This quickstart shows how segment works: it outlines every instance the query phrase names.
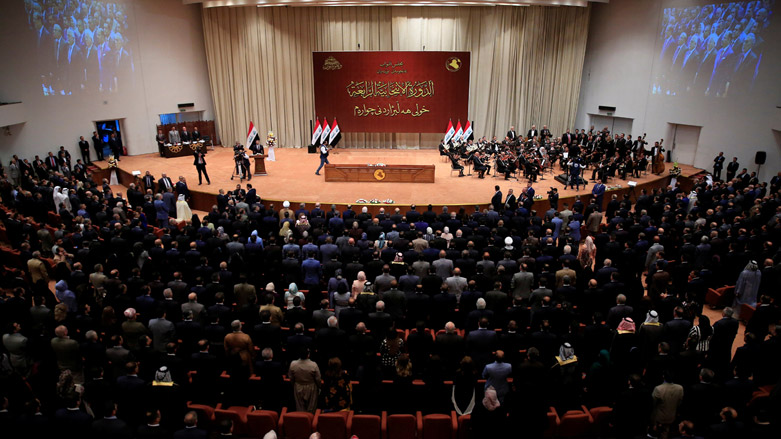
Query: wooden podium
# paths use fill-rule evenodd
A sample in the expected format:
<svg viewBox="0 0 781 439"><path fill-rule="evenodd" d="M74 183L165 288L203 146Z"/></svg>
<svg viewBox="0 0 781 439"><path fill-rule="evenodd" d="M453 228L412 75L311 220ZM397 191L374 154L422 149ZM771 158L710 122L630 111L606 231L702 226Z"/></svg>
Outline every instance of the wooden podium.
<svg viewBox="0 0 781 439"><path fill-rule="evenodd" d="M268 175L265 168L265 155L261 154L257 154L252 156L254 158L255 166L253 176L264 176Z"/></svg>
<svg viewBox="0 0 781 439"><path fill-rule="evenodd" d="M434 183L435 175L435 165L388 165L379 167L356 164L327 164L325 167L325 182L377 182L400 183Z"/></svg>

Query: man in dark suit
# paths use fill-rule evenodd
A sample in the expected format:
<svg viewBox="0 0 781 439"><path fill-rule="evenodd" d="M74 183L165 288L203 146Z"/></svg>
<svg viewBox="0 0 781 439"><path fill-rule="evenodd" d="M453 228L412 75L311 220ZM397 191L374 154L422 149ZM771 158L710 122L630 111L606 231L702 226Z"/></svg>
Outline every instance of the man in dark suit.
<svg viewBox="0 0 781 439"><path fill-rule="evenodd" d="M191 142L192 138L191 134L187 131L187 127L186 126L182 126L182 130L180 133L180 138L182 142Z"/></svg>
<svg viewBox="0 0 781 439"><path fill-rule="evenodd" d="M112 132L108 142L113 155L119 162L122 152L122 146L120 141L116 132Z"/></svg>
<svg viewBox="0 0 781 439"><path fill-rule="evenodd" d="M601 181L597 181L594 186L592 190L592 196L595 202L596 206L596 210L601 212L602 210L603 201L606 188L605 184Z"/></svg>
<svg viewBox="0 0 781 439"><path fill-rule="evenodd" d="M576 137L572 134L571 134L569 129L567 129L567 131L562 135L561 140L562 144L566 145L570 145L574 142L575 138Z"/></svg>
<svg viewBox="0 0 781 439"><path fill-rule="evenodd" d="M163 173L161 178L158 181L158 192L163 193L164 193L169 190L173 191L174 187L173 184L170 178L164 173Z"/></svg>
<svg viewBox="0 0 781 439"><path fill-rule="evenodd" d="M53 152L49 152L49 153L45 160L45 164L47 169L52 172L55 172L59 170L59 160L54 156Z"/></svg>
<svg viewBox="0 0 781 439"><path fill-rule="evenodd" d="M195 411L190 411L185 415L184 422L185 428L176 431L173 435L173 439L205 439L209 436L206 431L197 427L198 416Z"/></svg>
<svg viewBox="0 0 781 439"><path fill-rule="evenodd" d="M550 138L552 135L550 131L547 127L547 125L543 125L543 127L539 134L541 135L543 142L546 138Z"/></svg>
<svg viewBox="0 0 781 439"><path fill-rule="evenodd" d="M161 157L164 157L164 152L165 146L164 146L167 141L167 138L165 134L163 134L162 130L158 129L157 133L155 138L158 146L158 150Z"/></svg>
<svg viewBox="0 0 781 439"><path fill-rule="evenodd" d="M737 157L733 157L732 161L727 165L727 170L726 181L728 182L732 180L735 176L740 166L737 160Z"/></svg>
<svg viewBox="0 0 781 439"><path fill-rule="evenodd" d="M506 136L511 141L515 141L517 138L517 133L515 130L514 126L511 126Z"/></svg>
<svg viewBox="0 0 781 439"><path fill-rule="evenodd" d="M210 185L210 180L208 174L206 170L205 151L202 147L193 153L194 157L194 161L193 163L197 169L199 181L199 185L203 184L202 183L202 174L207 179L207 185Z"/></svg>
<svg viewBox="0 0 781 439"><path fill-rule="evenodd" d="M93 148L94 148L96 152L96 156L99 161L104 159L103 154L103 144L102 140L98 135L96 131L93 131L91 141L92 139L93 144Z"/></svg>
<svg viewBox="0 0 781 439"><path fill-rule="evenodd" d="M692 326L692 322L683 318L684 310L680 305L673 310L673 319L664 324L664 337L669 344L672 352L676 353L683 349L683 345L687 338Z"/></svg>
<svg viewBox="0 0 781 439"><path fill-rule="evenodd" d="M537 130L536 125L532 125L531 129L529 129L527 133L527 137L530 139L533 139L539 136L540 134L539 130Z"/></svg>
<svg viewBox="0 0 781 439"><path fill-rule="evenodd" d="M463 337L459 335L453 322L447 322L445 326L445 332L437 335L435 342L435 352L437 352L442 360L442 364L445 365L447 371L452 375L464 354L464 342Z"/></svg>
<svg viewBox="0 0 781 439"><path fill-rule="evenodd" d="M83 160L85 164L89 164L91 163L89 151L89 143L85 140L83 136L80 136L78 144L82 157Z"/></svg>
<svg viewBox="0 0 781 439"><path fill-rule="evenodd" d="M516 196L513 193L513 189L509 189L508 192L507 197L502 207L503 210L514 211L516 210L518 205Z"/></svg>
<svg viewBox="0 0 781 439"><path fill-rule="evenodd" d="M180 176L179 179L175 185L175 189L177 194L180 195L184 195L186 200L190 198L190 196L189 189L188 189L185 178L182 176Z"/></svg>
<svg viewBox="0 0 781 439"><path fill-rule="evenodd" d="M723 168L725 159L723 152L720 152L714 160L713 173L713 177L716 181L721 179L721 172Z"/></svg>
<svg viewBox="0 0 781 439"><path fill-rule="evenodd" d="M117 418L117 405L112 401L107 402L104 414L104 418L97 420L92 423L92 431L95 437L108 437L122 439L128 439L132 437L132 433L129 427L124 421Z"/></svg>
<svg viewBox="0 0 781 439"><path fill-rule="evenodd" d="M149 190L155 191L155 179L148 170L147 172L146 170L145 174L142 179L144 187L144 191Z"/></svg>
<svg viewBox="0 0 781 439"><path fill-rule="evenodd" d="M494 210L499 211L503 210L503 205L502 201L503 199L503 195L498 184L495 187L495 193L491 199L491 204L494 208Z"/></svg>

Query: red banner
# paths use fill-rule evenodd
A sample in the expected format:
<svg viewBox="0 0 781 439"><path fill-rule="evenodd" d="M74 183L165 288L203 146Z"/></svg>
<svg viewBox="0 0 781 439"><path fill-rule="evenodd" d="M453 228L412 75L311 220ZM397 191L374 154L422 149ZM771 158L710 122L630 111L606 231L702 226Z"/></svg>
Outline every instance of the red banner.
<svg viewBox="0 0 781 439"><path fill-rule="evenodd" d="M316 115L331 120L338 118L342 132L384 132L429 133L442 132L450 119L467 121L468 115L470 52L414 52L380 51L372 52L354 51L350 52L313 52L315 103Z"/></svg>

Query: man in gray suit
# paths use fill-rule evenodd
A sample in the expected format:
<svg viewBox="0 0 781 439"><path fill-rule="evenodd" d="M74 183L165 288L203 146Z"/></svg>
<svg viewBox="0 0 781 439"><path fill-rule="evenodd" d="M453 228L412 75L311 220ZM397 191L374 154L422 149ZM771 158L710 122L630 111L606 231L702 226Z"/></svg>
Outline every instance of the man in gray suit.
<svg viewBox="0 0 781 439"><path fill-rule="evenodd" d="M529 272L527 264L521 264L521 270L513 275L511 282L511 286L513 298L527 299L530 297L534 280L534 274Z"/></svg>
<svg viewBox="0 0 781 439"><path fill-rule="evenodd" d="M55 354L58 367L60 371L70 370L74 377L77 383L82 383L81 366L81 355L78 342L69 338L67 326L61 325L55 329L55 337L51 339L51 346Z"/></svg>
<svg viewBox="0 0 781 439"><path fill-rule="evenodd" d="M448 287L448 292L456 296L457 301L460 301L461 294L467 289L468 285L467 279L461 276L461 270L458 268L454 268L452 276L446 278L445 282Z"/></svg>
<svg viewBox="0 0 781 439"><path fill-rule="evenodd" d="M160 310L158 318L152 319L149 322L149 328L152 333L153 343L153 349L158 352L162 353L166 352L166 344L175 340L175 328L174 324L166 319L166 314L164 310Z"/></svg>
<svg viewBox="0 0 781 439"><path fill-rule="evenodd" d="M176 144L181 143L181 140L179 132L174 128L176 127L172 127L168 134L168 139L170 144Z"/></svg>
<svg viewBox="0 0 781 439"><path fill-rule="evenodd" d="M451 276L453 269L453 262L446 258L446 252L442 249L439 254L439 259L438 259L432 263L437 275L441 277L444 280Z"/></svg>
<svg viewBox="0 0 781 439"><path fill-rule="evenodd" d="M25 377L28 375L32 362L27 352L27 347L28 339L21 332L21 325L15 321L12 325L12 333L2 335L3 344L10 355L10 361L12 366L16 372Z"/></svg>
<svg viewBox="0 0 781 439"><path fill-rule="evenodd" d="M188 302L181 305L182 312L183 316L188 311L192 312L193 320L199 322L204 323L204 318L205 314L204 310L205 306L197 301L197 293L191 292L188 296Z"/></svg>
<svg viewBox="0 0 781 439"><path fill-rule="evenodd" d="M382 269L382 274L378 275L375 280L374 285L374 290L377 294L381 294L390 289L392 282L396 281L395 277L389 274L390 269L389 265L385 264Z"/></svg>

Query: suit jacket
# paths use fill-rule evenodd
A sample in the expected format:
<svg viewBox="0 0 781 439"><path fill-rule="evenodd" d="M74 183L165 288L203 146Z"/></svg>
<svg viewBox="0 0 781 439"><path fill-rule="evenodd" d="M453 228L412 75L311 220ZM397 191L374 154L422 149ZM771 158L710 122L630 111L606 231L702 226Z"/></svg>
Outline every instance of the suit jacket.
<svg viewBox="0 0 781 439"><path fill-rule="evenodd" d="M190 195L189 190L186 183L182 182L183 181L179 181L175 184L175 188L178 195L184 195L186 199L190 197Z"/></svg>
<svg viewBox="0 0 781 439"><path fill-rule="evenodd" d="M169 187L173 190L174 186L170 178L168 177L163 177L158 180L158 192L163 193L165 193L166 188Z"/></svg>
<svg viewBox="0 0 781 439"><path fill-rule="evenodd" d="M534 138L540 135L540 131L535 129L529 129L527 133L527 137L531 139L532 138Z"/></svg>
<svg viewBox="0 0 781 439"><path fill-rule="evenodd" d="M168 134L168 139L171 144L181 143L181 140L179 132L175 130L171 130Z"/></svg>
<svg viewBox="0 0 781 439"><path fill-rule="evenodd" d="M501 191L497 191L491 199L491 203L494 207L494 210L501 211L503 208L504 204L502 203L503 197L503 195Z"/></svg>
<svg viewBox="0 0 781 439"><path fill-rule="evenodd" d="M183 142L188 142L192 141L192 137L190 132L186 131L182 131L180 134L180 137Z"/></svg>
<svg viewBox="0 0 781 439"><path fill-rule="evenodd" d="M517 132L512 130L508 131L506 136L511 140L513 140L517 139Z"/></svg>

